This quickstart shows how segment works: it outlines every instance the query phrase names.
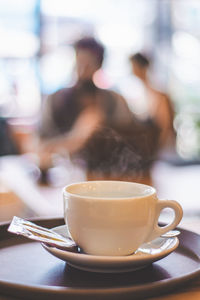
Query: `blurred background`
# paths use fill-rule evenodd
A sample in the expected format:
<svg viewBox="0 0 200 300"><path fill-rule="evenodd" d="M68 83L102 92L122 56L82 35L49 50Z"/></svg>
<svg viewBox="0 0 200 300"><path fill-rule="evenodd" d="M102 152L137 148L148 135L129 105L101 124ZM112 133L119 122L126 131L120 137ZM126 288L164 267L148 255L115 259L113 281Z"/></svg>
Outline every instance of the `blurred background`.
<svg viewBox="0 0 200 300"><path fill-rule="evenodd" d="M200 4L198 0L169 0L146 0L136 1L128 0L106 1L95 0L95 6L91 0L60 0L56 1L48 0L0 0L0 113L2 117L17 118L29 118L32 122L37 117L44 96L53 92L62 87L72 85L74 61L74 53L71 46L74 41L85 35L94 35L104 44L107 50L102 74L97 74L96 81L99 86L118 90L125 96L133 110L141 113L145 108L142 86L140 82L130 74L130 66L127 58L132 52L144 51L153 58L153 71L155 83L168 92L175 106L176 116L174 125L177 131L177 149L179 154L186 159L198 160L200 156L200 44L199 36L200 32Z"/></svg>
<svg viewBox="0 0 200 300"><path fill-rule="evenodd" d="M99 39L106 47L106 55L102 70L97 72L94 79L97 86L112 89L121 93L127 100L130 108L138 115L143 114L146 108L144 88L140 80L132 75L128 58L134 52L141 51L151 56L153 62L152 67L152 84L169 94L174 105L175 109L174 127L177 133L176 146L178 157L177 164L190 165L198 164L200 160L200 1L196 0L106 0L56 0L0 0L0 117L8 119L11 126L22 133L31 132L37 122L43 100L46 96L63 87L69 87L73 85L75 78L74 66L75 56L72 44L78 39L84 36L91 35ZM180 176L184 169L171 169L163 168L163 164L155 168L155 173L163 174L163 179L154 176L162 195L162 184L170 196L182 191L182 183L180 189L169 192L165 171L174 174L174 179ZM189 173L196 176L191 181L196 184L199 171L187 169ZM23 193L19 195L16 185L9 182L11 189L15 188L17 197L25 198ZM26 210L18 214L30 216ZM186 170L185 181L188 185L188 174ZM5 219L1 214L1 220L10 218L9 213ZM80 174L75 172L74 179ZM184 206L188 207L185 199ZM46 189L42 189L45 196ZM6 179L5 172L2 178ZM33 211L34 206L29 205ZM3 162L0 169L3 170ZM177 194L179 199L181 194Z"/></svg>

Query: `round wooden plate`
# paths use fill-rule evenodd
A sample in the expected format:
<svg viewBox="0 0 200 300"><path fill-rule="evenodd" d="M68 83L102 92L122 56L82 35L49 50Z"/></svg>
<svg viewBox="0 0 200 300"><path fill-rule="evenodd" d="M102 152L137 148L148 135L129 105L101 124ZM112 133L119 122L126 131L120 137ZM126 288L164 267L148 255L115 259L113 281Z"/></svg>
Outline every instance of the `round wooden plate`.
<svg viewBox="0 0 200 300"><path fill-rule="evenodd" d="M44 250L40 244L19 236L16 236L7 232L8 224L0 225L0 294L15 297L19 299L49 299L66 299L70 300L95 299L135 299L159 295L185 284L187 282L200 274L200 236L190 231L179 228L181 232L179 239L180 243L178 248L174 252L162 259L143 269L132 272L115 274L106 274L83 271L73 268L65 262L51 255ZM43 220L35 222L39 225L50 228L64 224L62 219Z"/></svg>

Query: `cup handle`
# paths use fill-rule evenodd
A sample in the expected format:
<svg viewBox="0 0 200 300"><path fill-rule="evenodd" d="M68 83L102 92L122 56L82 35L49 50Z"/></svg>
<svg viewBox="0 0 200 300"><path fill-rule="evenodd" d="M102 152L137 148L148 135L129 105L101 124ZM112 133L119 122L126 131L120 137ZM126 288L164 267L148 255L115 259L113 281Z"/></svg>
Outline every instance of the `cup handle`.
<svg viewBox="0 0 200 300"><path fill-rule="evenodd" d="M173 229L178 225L181 220L183 215L183 211L182 208L179 203L173 200L158 200L156 210L155 222L153 228L152 232L151 232L146 241L147 242L149 242L160 236L165 233ZM158 221L161 211L165 208L170 208L174 210L175 214L174 218L171 223L167 224L167 225L162 227L158 225Z"/></svg>

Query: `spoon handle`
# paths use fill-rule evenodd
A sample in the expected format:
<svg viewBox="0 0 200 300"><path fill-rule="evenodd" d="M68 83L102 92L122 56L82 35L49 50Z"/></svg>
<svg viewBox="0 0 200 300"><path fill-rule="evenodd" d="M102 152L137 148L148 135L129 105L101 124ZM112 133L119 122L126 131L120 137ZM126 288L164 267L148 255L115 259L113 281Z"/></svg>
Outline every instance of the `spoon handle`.
<svg viewBox="0 0 200 300"><path fill-rule="evenodd" d="M175 237L179 235L180 233L180 231L178 230L173 230L169 231L166 233L160 236L166 238Z"/></svg>

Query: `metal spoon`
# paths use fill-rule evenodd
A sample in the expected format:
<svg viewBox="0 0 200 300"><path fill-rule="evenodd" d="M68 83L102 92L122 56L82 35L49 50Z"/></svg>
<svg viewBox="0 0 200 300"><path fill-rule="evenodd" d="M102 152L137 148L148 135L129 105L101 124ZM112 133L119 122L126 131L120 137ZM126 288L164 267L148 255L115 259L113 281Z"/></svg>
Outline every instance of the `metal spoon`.
<svg viewBox="0 0 200 300"><path fill-rule="evenodd" d="M178 230L172 230L167 232L164 234L160 236L166 238L174 237L178 236L181 232Z"/></svg>

